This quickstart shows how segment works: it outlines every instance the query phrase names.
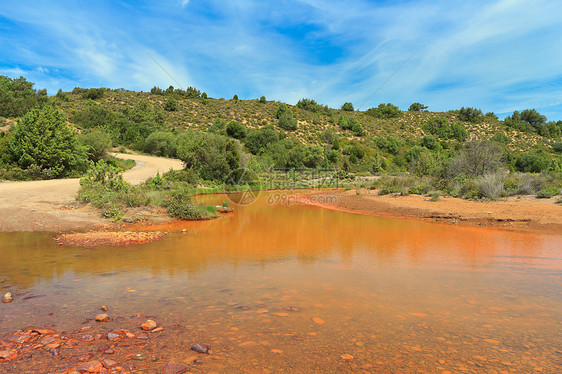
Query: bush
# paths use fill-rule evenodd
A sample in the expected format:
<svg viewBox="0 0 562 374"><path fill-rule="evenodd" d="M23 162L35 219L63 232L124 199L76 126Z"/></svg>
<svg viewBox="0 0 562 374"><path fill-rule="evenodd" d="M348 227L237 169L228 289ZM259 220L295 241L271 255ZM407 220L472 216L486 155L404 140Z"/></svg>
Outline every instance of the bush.
<svg viewBox="0 0 562 374"><path fill-rule="evenodd" d="M63 112L47 104L42 110L34 109L26 113L15 127L9 146L12 159L21 169L26 169L34 165L48 174L50 178L58 178L67 176L74 172L81 173L85 171L87 165L86 160L86 151L84 147L79 146L76 134L67 124Z"/></svg>
<svg viewBox="0 0 562 374"><path fill-rule="evenodd" d="M412 104L411 104L408 110L409 111L417 111L419 112L426 111L428 107L420 103L414 103Z"/></svg>
<svg viewBox="0 0 562 374"><path fill-rule="evenodd" d="M167 203L167 213L172 217L184 220L204 220L213 218L217 216L216 209L211 209L214 207L208 207L203 204L197 204L193 202L191 196L186 192L180 191L172 196Z"/></svg>
<svg viewBox="0 0 562 374"><path fill-rule="evenodd" d="M89 89L83 93L83 98L93 100L99 99L103 97L105 93L105 89L103 88L91 88Z"/></svg>
<svg viewBox="0 0 562 374"><path fill-rule="evenodd" d="M519 157L518 157L515 163L515 166L518 171L525 172L534 173L538 173L548 168L548 161L542 157L536 154L525 154Z"/></svg>
<svg viewBox="0 0 562 374"><path fill-rule="evenodd" d="M467 108L463 107L458 111L458 118L461 120L469 122L476 123L480 122L483 118L483 114L481 110L476 108L468 107Z"/></svg>
<svg viewBox="0 0 562 374"><path fill-rule="evenodd" d="M330 114L330 110L329 109L326 105L322 105L318 104L315 100L303 98L303 99L299 100L296 106L301 109L316 113L320 113L323 114L328 115Z"/></svg>
<svg viewBox="0 0 562 374"><path fill-rule="evenodd" d="M562 142L557 142L552 145L554 151L558 153L562 153Z"/></svg>
<svg viewBox="0 0 562 374"><path fill-rule="evenodd" d="M239 95L235 94L232 99L232 100L237 101L239 100L238 96Z"/></svg>
<svg viewBox="0 0 562 374"><path fill-rule="evenodd" d="M376 118L384 119L395 118L403 116L402 110L401 112L398 107L390 103L386 104L381 103L377 108L371 108L366 111L367 114L371 115Z"/></svg>
<svg viewBox="0 0 562 374"><path fill-rule="evenodd" d="M550 198L552 197L560 194L560 189L555 187L547 187L537 192L536 198Z"/></svg>
<svg viewBox="0 0 562 374"><path fill-rule="evenodd" d="M165 102L164 107L164 109L167 111L177 111L178 109L178 104L177 100L172 97L171 97Z"/></svg>
<svg viewBox="0 0 562 374"><path fill-rule="evenodd" d="M278 126L283 129L288 131L292 131L296 130L298 126L297 121L297 120L292 117L292 113L289 111L281 115L279 119Z"/></svg>
<svg viewBox="0 0 562 374"><path fill-rule="evenodd" d="M34 83L28 82L25 78L21 77L13 79L6 76L0 75L0 117L18 117L23 116L26 112L34 107L38 104L37 93L35 89L33 89Z"/></svg>
<svg viewBox="0 0 562 374"><path fill-rule="evenodd" d="M348 102L346 102L342 105L341 110L346 111L354 111L354 107L352 103Z"/></svg>
<svg viewBox="0 0 562 374"><path fill-rule="evenodd" d="M493 136L492 136L490 140L501 144L508 144L509 142L509 138L503 133L498 133Z"/></svg>
<svg viewBox="0 0 562 374"><path fill-rule="evenodd" d="M491 200L495 200L500 195L504 188L504 184L500 175L496 174L485 174L476 180L476 185L478 189L480 196L487 198Z"/></svg>
<svg viewBox="0 0 562 374"><path fill-rule="evenodd" d="M453 158L449 166L449 173L453 176L463 175L472 177L477 176L482 176L486 174L492 173L499 169L502 164L502 159L503 153L500 147L494 142L485 141L479 142L474 141L466 143L457 156Z"/></svg>
<svg viewBox="0 0 562 374"><path fill-rule="evenodd" d="M256 155L263 152L267 147L268 145L276 142L279 140L279 136L272 126L268 125L258 130L253 130L249 132L245 140L245 144L252 154Z"/></svg>
<svg viewBox="0 0 562 374"><path fill-rule="evenodd" d="M265 96L261 96L259 100L259 102L263 104L267 103L266 97Z"/></svg>
<svg viewBox="0 0 562 374"><path fill-rule="evenodd" d="M106 157L107 153L112 147L112 142L110 136L106 132L99 128L96 128L82 135L78 138L81 145L85 147L89 160L96 162Z"/></svg>
<svg viewBox="0 0 562 374"><path fill-rule="evenodd" d="M242 139L246 137L246 127L242 124L238 122L234 121L232 121L227 124L226 128L226 132L228 136L236 139Z"/></svg>
<svg viewBox="0 0 562 374"><path fill-rule="evenodd" d="M158 156L166 157L175 158L177 154L177 136L173 133L166 131L157 131L152 133L146 138L144 146L144 151L150 154Z"/></svg>

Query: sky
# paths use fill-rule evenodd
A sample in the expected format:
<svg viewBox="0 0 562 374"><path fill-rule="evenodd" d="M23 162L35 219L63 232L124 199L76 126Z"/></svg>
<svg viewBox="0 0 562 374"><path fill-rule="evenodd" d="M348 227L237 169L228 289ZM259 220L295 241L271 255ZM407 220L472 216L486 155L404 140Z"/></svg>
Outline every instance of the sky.
<svg viewBox="0 0 562 374"><path fill-rule="evenodd" d="M382 103L393 103L405 111L412 102L421 102L434 112L473 106L497 114L502 118L516 110L534 108L552 120L562 120L562 2L555 0L492 0L484 1L430 0L372 0L243 0L75 1L2 0L0 4L0 74L15 77L23 76L53 95L59 88L68 91L75 87L105 87L147 91L154 86L196 87L214 98L231 98L235 93L242 99L265 98L295 104L300 98L312 98L337 109L345 102L352 102L356 109L364 110Z"/></svg>

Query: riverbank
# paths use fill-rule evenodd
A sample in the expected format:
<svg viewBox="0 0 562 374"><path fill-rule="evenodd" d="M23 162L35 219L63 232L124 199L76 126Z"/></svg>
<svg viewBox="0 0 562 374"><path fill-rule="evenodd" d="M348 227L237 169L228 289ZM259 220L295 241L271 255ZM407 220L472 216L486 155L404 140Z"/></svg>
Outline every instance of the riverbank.
<svg viewBox="0 0 562 374"><path fill-rule="evenodd" d="M466 200L450 197L441 197L435 202L430 197L419 195L400 196L396 195L378 195L377 190L355 190L320 192L299 195L298 201L304 203L345 212L404 219L411 219L452 224L500 227L511 230L553 234L562 234L562 205L556 203L556 197L548 199L537 199L533 196L514 196L501 201L478 201Z"/></svg>
<svg viewBox="0 0 562 374"><path fill-rule="evenodd" d="M0 231L34 231L55 232L90 229L102 226L108 222L99 216L99 212L74 200L80 188L79 178L69 179L46 180L27 182L0 182ZM132 184L138 184L154 176L158 173L162 174L172 169L177 170L183 168L183 163L179 160L150 156L115 153L115 157L135 160L136 166L123 173L124 180Z"/></svg>

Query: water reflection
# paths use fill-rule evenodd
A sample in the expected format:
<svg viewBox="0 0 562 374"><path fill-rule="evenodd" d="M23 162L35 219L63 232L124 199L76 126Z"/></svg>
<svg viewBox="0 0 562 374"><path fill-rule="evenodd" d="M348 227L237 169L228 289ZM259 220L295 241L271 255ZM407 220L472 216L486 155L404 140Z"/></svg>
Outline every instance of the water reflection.
<svg viewBox="0 0 562 374"><path fill-rule="evenodd" d="M190 224L188 232L171 233L161 241L134 247L86 249L57 246L49 233L1 233L0 287L15 294L17 302L0 306L0 334L29 324L53 324L66 328L77 328L103 304L110 306L113 314L126 316L141 312L158 316L163 324L189 326L219 347L253 341L249 346L264 347L258 341L266 341L288 354L278 365L290 365L301 372L327 368L344 353L352 351L357 368L389 371L412 367L411 362L424 362L425 370L436 370L441 356L454 362L453 369L496 367L496 360L510 360L515 367L533 369L531 361L553 367L559 340L562 301L560 285L562 237L508 232L495 229L464 227L355 215L306 206L267 205L267 194L263 194L255 204L236 208L235 213L217 220ZM265 358L270 351L256 348L232 353L239 359ZM472 365L474 355L488 357L485 366ZM219 196L205 196L202 200L219 204L224 198ZM287 306L297 306L302 312L287 313ZM327 323L320 325L310 321L319 317ZM355 371L350 365L337 369ZM486 338L500 343L485 343ZM529 359L521 361L524 352ZM379 365L373 357L381 357Z"/></svg>

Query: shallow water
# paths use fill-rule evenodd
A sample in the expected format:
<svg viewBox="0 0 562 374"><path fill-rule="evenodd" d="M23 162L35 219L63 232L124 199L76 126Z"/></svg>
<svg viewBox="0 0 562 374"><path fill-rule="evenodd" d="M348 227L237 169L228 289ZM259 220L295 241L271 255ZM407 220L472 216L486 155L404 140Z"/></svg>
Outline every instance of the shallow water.
<svg viewBox="0 0 562 374"><path fill-rule="evenodd" d="M0 291L16 295L14 303L0 305L0 337L26 326L55 326L57 330L73 331L90 322L104 304L112 317L126 317L139 313L154 317L164 329L153 352L160 360L147 370L158 370L168 360L182 361L195 353L188 351L191 344L202 342L212 346L213 355L197 357L200 362L192 367L193 372L343 372L560 372L562 365L562 236L517 233L478 227L465 227L356 215L300 205L269 205L271 193L262 194L254 204L235 208L235 213L216 220L191 224L187 232L171 233L161 241L133 247L87 249L57 246L49 233L0 233ZM209 202L221 203L225 197L215 195L200 198Z"/></svg>

